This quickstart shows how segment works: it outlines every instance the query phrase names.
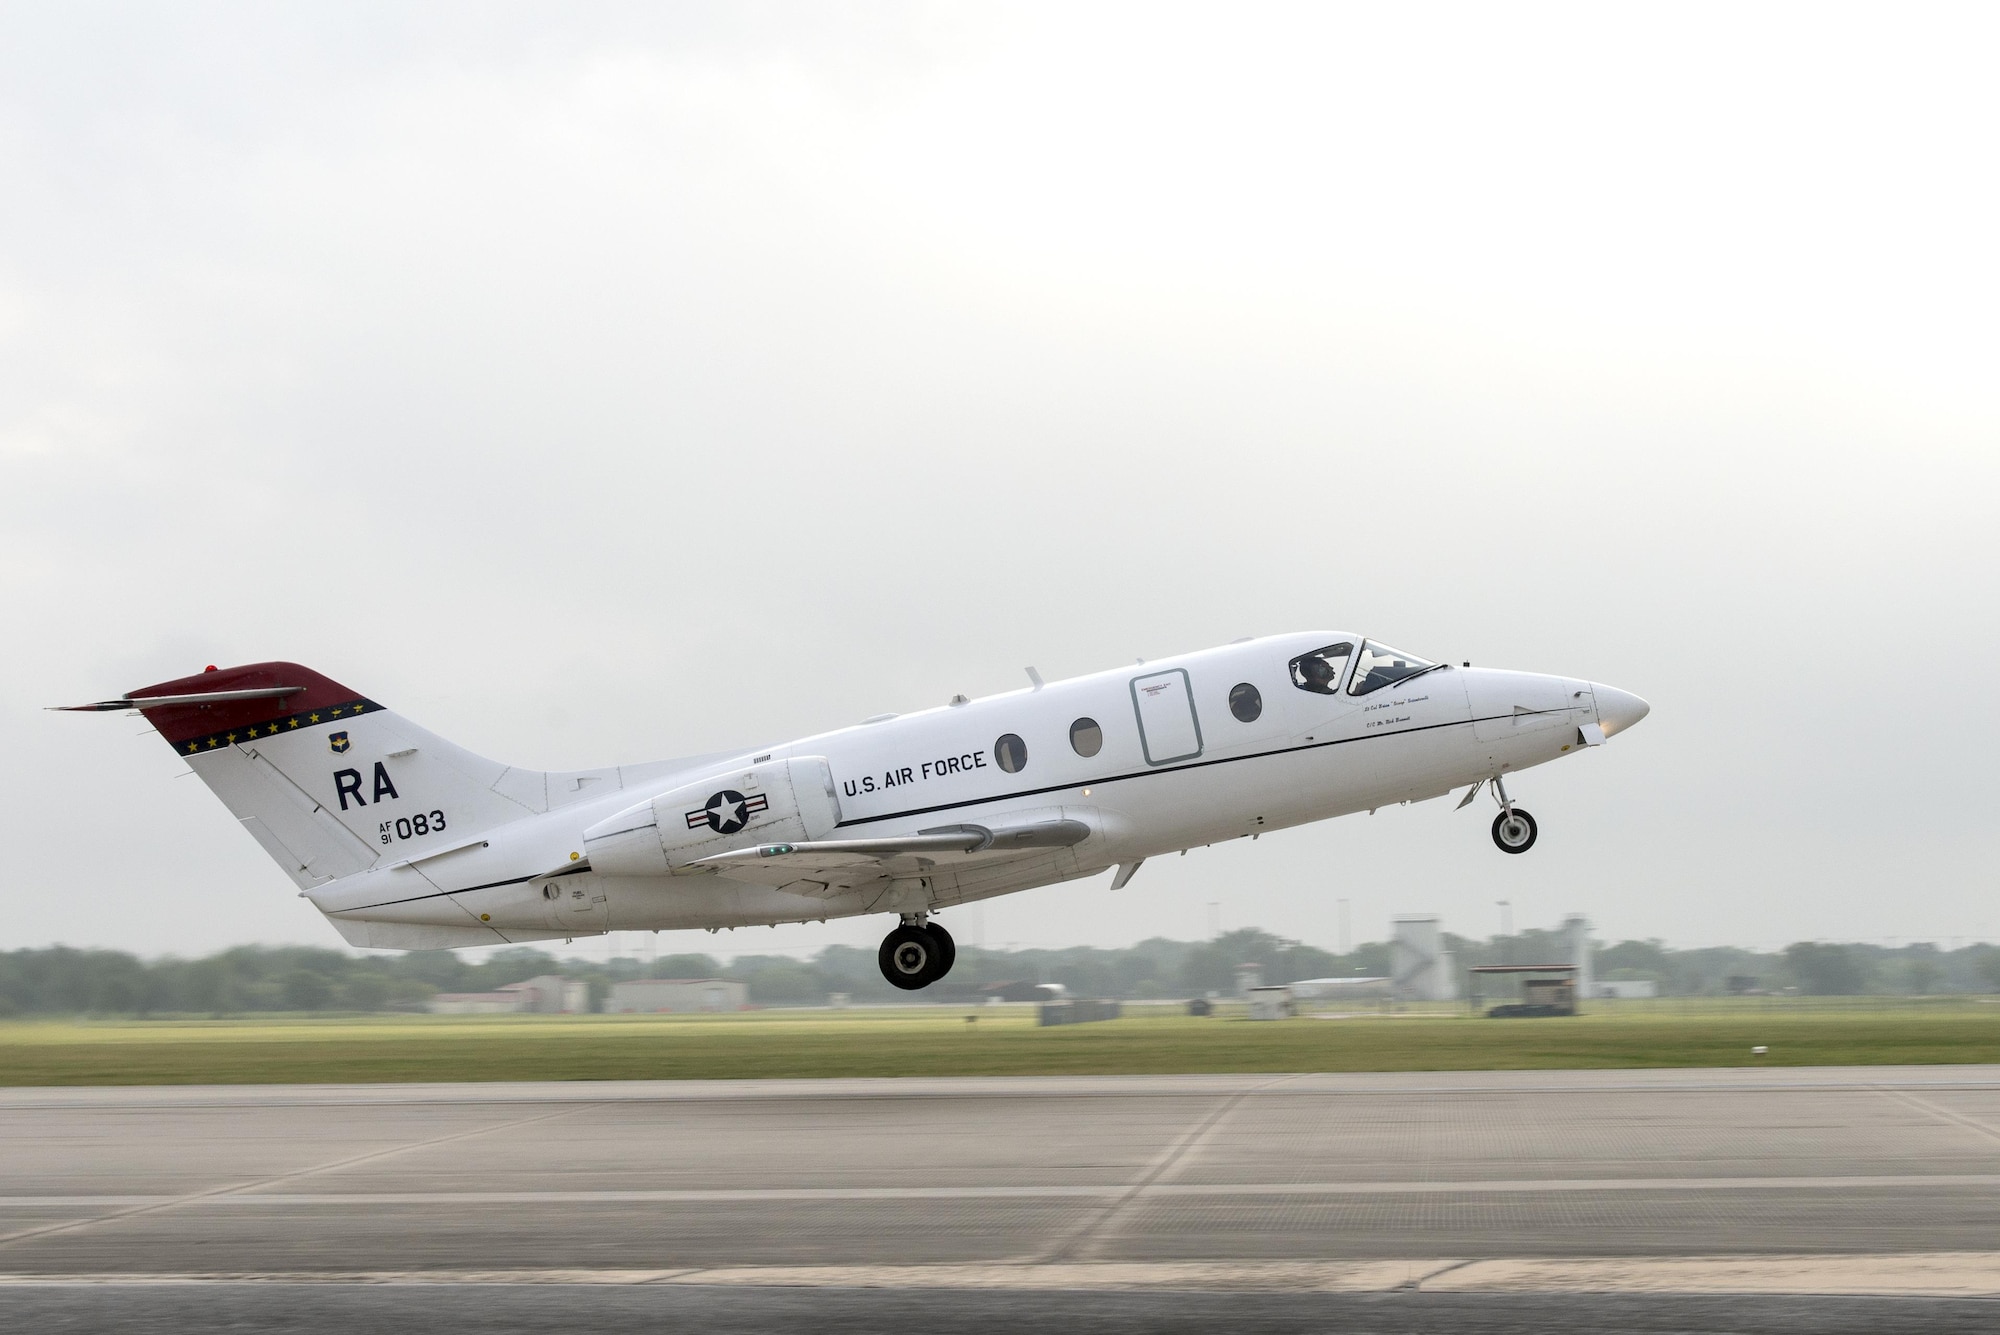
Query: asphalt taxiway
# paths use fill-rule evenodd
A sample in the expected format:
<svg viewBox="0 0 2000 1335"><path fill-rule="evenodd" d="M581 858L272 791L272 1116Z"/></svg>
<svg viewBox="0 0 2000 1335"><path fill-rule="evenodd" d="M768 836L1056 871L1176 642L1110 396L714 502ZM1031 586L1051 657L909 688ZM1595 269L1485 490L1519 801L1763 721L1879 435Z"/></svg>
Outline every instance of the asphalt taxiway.
<svg viewBox="0 0 2000 1335"><path fill-rule="evenodd" d="M1493 1330L1577 1317L1563 1303L1680 1305L1683 1330L1703 1302L1744 1325L1762 1303L1779 1324L1832 1301L1820 1328L1858 1302L1926 1303L1929 1321L2000 1317L2000 1067L640 1083L36 1089L0 1092L0 1320L71 1311L116 1322L121 1303L170 1327L179 1293L308 1311L393 1285L412 1293L410 1313L488 1293L519 1330L545 1294L568 1293L606 1329L678 1316L719 1329L772 1316L805 1289L866 1325L926 1295L1027 1325L1051 1300L1105 1311L1105 1330L1163 1301L1147 1329L1199 1310L1166 1295L1233 1295L1235 1312L1268 1311L1267 1329L1363 1311L1371 1327L1468 1301Z"/></svg>

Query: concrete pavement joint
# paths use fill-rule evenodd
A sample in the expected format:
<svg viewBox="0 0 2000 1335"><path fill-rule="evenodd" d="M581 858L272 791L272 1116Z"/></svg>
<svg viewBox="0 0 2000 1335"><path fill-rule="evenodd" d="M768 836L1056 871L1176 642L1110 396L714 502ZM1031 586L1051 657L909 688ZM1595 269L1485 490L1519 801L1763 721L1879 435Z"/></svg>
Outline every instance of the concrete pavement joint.
<svg viewBox="0 0 2000 1335"><path fill-rule="evenodd" d="M664 1102L737 1102L748 1099L1023 1098L1181 1093L1195 1095L1242 1091L1247 1081L1296 1080L1292 1092L1322 1096L1518 1092L1751 1092L1886 1089L1991 1090L2000 1087L2000 1064L1861 1067L1686 1067L1473 1071L1243 1073L1226 1075L873 1077L814 1079L677 1080L591 1082L587 1096L579 1097L579 1082L384 1083L380 1085L58 1086L0 1088L0 1111L136 1107L221 1108L242 1106L369 1107L387 1104L482 1105L524 1102L606 1104Z"/></svg>
<svg viewBox="0 0 2000 1335"><path fill-rule="evenodd" d="M1971 1130L1989 1139L2000 1142L2000 1129L1978 1120L1930 1102L1904 1090L1885 1086L1875 1086L1876 1092L1916 1108L1936 1118Z"/></svg>
<svg viewBox="0 0 2000 1335"><path fill-rule="evenodd" d="M1178 1167L1186 1155L1194 1151L1234 1110L1253 1094L1299 1077L1284 1076L1235 1093L1159 1155L1109 1206L1066 1232L1041 1258L1045 1264L1073 1260L1088 1260L1100 1254L1105 1241L1115 1234L1122 1216L1154 1184Z"/></svg>
<svg viewBox="0 0 2000 1335"><path fill-rule="evenodd" d="M1404 1285L1400 1286L1397 1291L1421 1291L1427 1283L1475 1263L1470 1259L1462 1259L1441 1264L1421 1275L1416 1276Z"/></svg>
<svg viewBox="0 0 2000 1335"><path fill-rule="evenodd" d="M157 1203L116 1210L90 1218L64 1221L0 1235L0 1249L32 1239L77 1232L99 1224L162 1212L219 1198L239 1196L257 1187L295 1181L402 1153L432 1147L516 1127L551 1120L571 1114L584 1104L556 1111L392 1147L257 1180L234 1183L166 1199Z"/></svg>
<svg viewBox="0 0 2000 1335"><path fill-rule="evenodd" d="M1650 1294L1823 1295L2000 1299L2000 1251L1937 1253L1797 1254L1665 1257L1491 1258L1487 1259L1033 1263L715 1267L649 1270L573 1269L208 1273L0 1274L0 1288L159 1285L386 1285L393 1286L542 1285L893 1289L994 1289L1048 1291L1131 1290L1374 1293Z"/></svg>
<svg viewBox="0 0 2000 1335"><path fill-rule="evenodd" d="M714 1204L1068 1199L1107 1200L1118 1206L1136 1198L1170 1198L1455 1195L1520 1195L1591 1192L1843 1191L1873 1188L2000 1188L2000 1174L1863 1174L1831 1176L1772 1176L1301 1182L989 1185L916 1187L805 1187L558 1191L278 1193L261 1189L283 1179L185 1196L0 1196L0 1210L122 1207L157 1208L186 1205L314 1207L470 1205L489 1207L525 1205Z"/></svg>

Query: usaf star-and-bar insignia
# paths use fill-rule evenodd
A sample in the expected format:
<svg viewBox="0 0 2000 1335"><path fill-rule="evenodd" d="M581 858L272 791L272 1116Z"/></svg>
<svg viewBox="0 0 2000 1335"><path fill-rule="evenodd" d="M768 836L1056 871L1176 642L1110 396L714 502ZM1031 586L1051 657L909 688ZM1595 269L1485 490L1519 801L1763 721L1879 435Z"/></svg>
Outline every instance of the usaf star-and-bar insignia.
<svg viewBox="0 0 2000 1335"><path fill-rule="evenodd" d="M329 747L332 752L337 754L346 752L349 748L349 734L345 731L339 731L330 734L328 738Z"/></svg>
<svg viewBox="0 0 2000 1335"><path fill-rule="evenodd" d="M724 790L713 795L703 807L686 813L686 821L689 829L695 829L704 824L719 834L732 834L744 828L750 816L768 809L768 798L762 794L747 796L733 790Z"/></svg>

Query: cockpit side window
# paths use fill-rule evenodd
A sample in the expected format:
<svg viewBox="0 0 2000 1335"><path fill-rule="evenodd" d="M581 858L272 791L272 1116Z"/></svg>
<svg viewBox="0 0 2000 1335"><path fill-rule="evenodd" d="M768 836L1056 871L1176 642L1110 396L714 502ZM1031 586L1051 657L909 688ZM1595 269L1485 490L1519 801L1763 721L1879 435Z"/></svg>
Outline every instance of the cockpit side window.
<svg viewBox="0 0 2000 1335"><path fill-rule="evenodd" d="M1364 695L1432 668L1434 663L1372 641L1364 641L1355 672L1348 688L1350 695Z"/></svg>
<svg viewBox="0 0 2000 1335"><path fill-rule="evenodd" d="M1349 642L1341 642L1298 656L1290 661L1289 668L1292 680L1299 689L1326 695L1333 695L1337 693L1341 677L1353 652L1353 645Z"/></svg>

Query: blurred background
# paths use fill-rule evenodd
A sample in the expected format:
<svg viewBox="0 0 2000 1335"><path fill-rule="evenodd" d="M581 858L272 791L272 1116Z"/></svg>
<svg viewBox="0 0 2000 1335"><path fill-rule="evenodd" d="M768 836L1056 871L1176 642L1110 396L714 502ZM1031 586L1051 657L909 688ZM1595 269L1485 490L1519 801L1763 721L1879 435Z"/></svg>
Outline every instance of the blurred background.
<svg viewBox="0 0 2000 1335"><path fill-rule="evenodd" d="M578 767L753 745L976 694L1265 633L1322 626L1375 636L1424 656L1593 677L1649 698L1646 726L1515 786L1543 829L1532 857L1497 856L1482 811L1420 804L1152 863L1115 897L1102 879L1037 890L950 915L972 949L1191 943L1251 927L1334 954L1418 910L1468 939L1585 912L1603 939L1766 951L1820 938L1895 952L2000 938L1985 764L2000 739L1994 692L2000 261L1991 13L1801 7L1422 7L850 4L134 6L0 5L0 625L0 831L11 851L4 945L203 955L236 944L339 946L336 936L140 721L41 713L222 663L306 662L482 754L533 767ZM807 955L876 941L879 922L577 944L590 959Z"/></svg>
<svg viewBox="0 0 2000 1335"><path fill-rule="evenodd" d="M782 954L645 953L604 959L541 948L393 953L314 947L239 946L198 958L143 959L127 952L60 947L0 953L0 1016L71 1015L216 1018L267 1013L542 1014L703 1013L937 1001L957 1007L1088 998L1147 1003L1206 999L1235 1015L1253 988L1290 990L1279 999L1298 1013L1336 1015L1475 1014L1520 994L1515 978L1480 979L1465 970L1484 965L1567 964L1578 959L1573 940L1561 929L1536 929L1479 942L1444 933L1445 966L1434 980L1387 942L1368 942L1342 955L1250 927L1200 941L1146 940L1128 948L962 949L950 978L912 999L883 980L872 948L831 944L805 960ZM1971 998L2000 993L2000 947L1797 942L1775 953L1720 946L1678 950L1656 941L1627 941L1589 951L1586 966L1595 984L1577 998L1584 1013L1632 1017L1755 1011L1772 1015L1920 1007L1958 1018Z"/></svg>

